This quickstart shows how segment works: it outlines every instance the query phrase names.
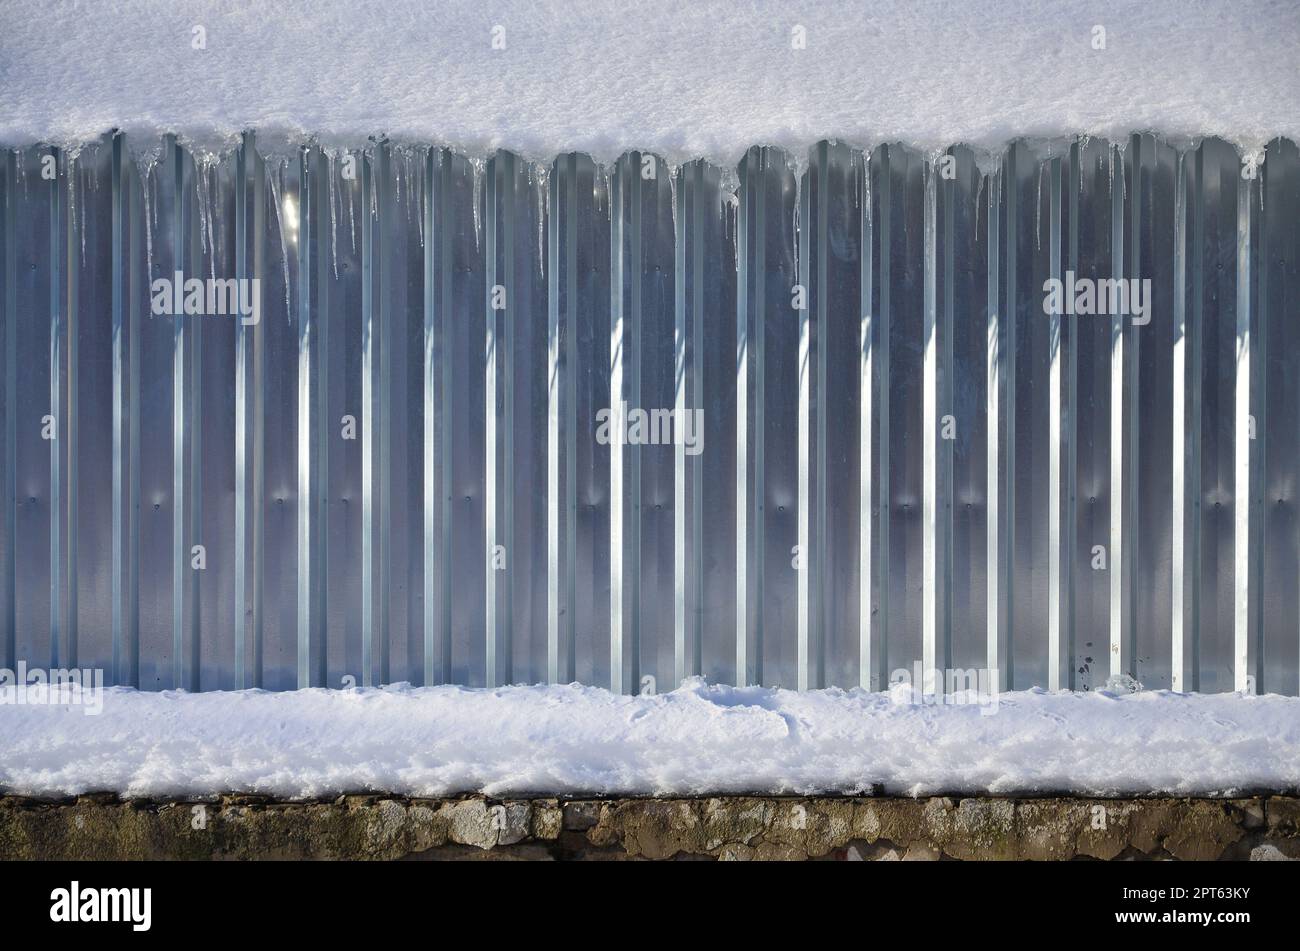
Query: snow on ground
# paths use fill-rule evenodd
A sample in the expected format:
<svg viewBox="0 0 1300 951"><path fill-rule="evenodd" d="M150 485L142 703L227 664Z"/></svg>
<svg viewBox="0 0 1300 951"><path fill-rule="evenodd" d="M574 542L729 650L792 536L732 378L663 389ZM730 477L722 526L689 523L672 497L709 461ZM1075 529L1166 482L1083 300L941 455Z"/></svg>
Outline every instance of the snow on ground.
<svg viewBox="0 0 1300 951"><path fill-rule="evenodd" d="M15 687L0 688L0 790L19 794L54 795L111 790L131 796L176 796L238 791L302 798L368 790L430 797L478 790L487 794L654 794L855 792L869 789L898 794L966 793L1197 794L1300 790L1300 698L1275 696L1021 692L1002 694L994 704L922 705L905 686L889 694L835 689L802 693L778 689L711 686L694 679L676 691L652 697L628 697L577 685L476 689L453 687L187 693L106 689L98 716L72 705L15 704Z"/></svg>
<svg viewBox="0 0 1300 951"><path fill-rule="evenodd" d="M1154 131L1173 136L1217 134L1253 149L1277 134L1300 139L1300 5L1293 0L1157 0L1119 5L1105 0L882 0L867 5L844 0L689 0L633 5L607 0L280 0L104 0L96 3L2 0L0 15L0 144L69 143L119 128L148 141L167 130L204 146L225 143L247 127L289 138L315 134L325 145L354 144L376 134L481 152L501 145L543 159L567 150L585 150L604 160L632 146L653 149L671 159L706 157L732 163L752 144L783 145L797 154L823 136L860 144L894 140L926 148L962 142L992 148L1014 137ZM1094 49L1095 27L1105 29L1105 49ZM801 26L807 48L791 48Z"/></svg>

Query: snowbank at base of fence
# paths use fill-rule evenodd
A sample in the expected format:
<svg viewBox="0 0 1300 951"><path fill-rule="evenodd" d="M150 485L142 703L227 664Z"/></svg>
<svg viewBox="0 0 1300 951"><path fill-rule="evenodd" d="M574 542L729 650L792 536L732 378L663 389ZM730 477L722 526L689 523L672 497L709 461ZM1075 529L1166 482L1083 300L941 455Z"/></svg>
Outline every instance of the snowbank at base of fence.
<svg viewBox="0 0 1300 951"><path fill-rule="evenodd" d="M1300 8L1291 0L1156 0L1118 5L1100 0L879 0L868 5L839 0L695 0L630 6L601 0L285 0L272 4L210 0L102 0L93 4L8 0L0 5L0 144L75 143L117 128L147 149L166 131L204 148L228 147L245 128L273 138L314 136L327 145L361 145L371 136L444 145L479 154L502 146L545 161L567 150L587 151L603 162L630 148L652 149L670 160L703 157L730 165L754 144L783 146L798 155L823 136L862 145L896 141L927 149L962 143L995 149L1013 137L1088 134L1122 139L1131 131L1222 136L1255 151L1273 136L1300 137Z"/></svg>
<svg viewBox="0 0 1300 951"><path fill-rule="evenodd" d="M876 792L915 795L946 793L1207 794L1300 790L1300 698L1275 696L1023 692L1003 693L996 701L926 706L904 686L888 694L836 689L800 693L783 689L718 687L693 679L675 691L642 698L576 685L476 689L448 686L266 692L157 693L110 687L102 694L102 708L42 703L34 692L18 705L15 687L0 688L0 792L55 796L108 790L131 796L189 796L238 791L296 798L371 791L417 796L441 796L470 791L488 794L648 794Z"/></svg>

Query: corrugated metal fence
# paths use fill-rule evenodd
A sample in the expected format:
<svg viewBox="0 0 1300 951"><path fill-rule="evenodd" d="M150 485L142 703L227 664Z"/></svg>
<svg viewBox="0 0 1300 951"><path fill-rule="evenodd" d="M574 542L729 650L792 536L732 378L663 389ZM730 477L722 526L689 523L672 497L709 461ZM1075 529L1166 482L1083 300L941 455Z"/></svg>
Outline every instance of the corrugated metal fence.
<svg viewBox="0 0 1300 951"><path fill-rule="evenodd" d="M623 691L668 687L694 673L725 682L881 687L896 668L995 668L1004 687L1090 688L1126 674L1151 687L1296 693L1300 682L1300 446L1300 161L1294 143L1275 141L1257 166L1217 139L1181 151L1154 138L1013 146L991 163L960 147L930 159L902 148L818 143L804 160L754 147L733 174L698 161L678 167L633 151L607 169L578 154L542 167L501 151L482 164L448 151L377 144L363 151L262 156L250 135L234 153L200 162L171 140L141 159L118 136L73 152L41 147L3 153L3 585L0 596L4 662L107 667L110 682L196 689L417 682L481 685L577 679ZM1046 280L1069 280L1150 279L1147 315L1044 313Z"/></svg>

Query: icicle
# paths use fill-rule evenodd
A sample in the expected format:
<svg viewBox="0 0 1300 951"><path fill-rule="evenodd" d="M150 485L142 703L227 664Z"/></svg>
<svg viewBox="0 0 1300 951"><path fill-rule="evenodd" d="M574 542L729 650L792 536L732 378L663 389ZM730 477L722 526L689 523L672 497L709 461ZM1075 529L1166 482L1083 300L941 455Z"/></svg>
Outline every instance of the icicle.
<svg viewBox="0 0 1300 951"><path fill-rule="evenodd" d="M379 165L376 155L376 160L371 163L371 172L372 186L370 190L370 208L362 211L367 212L372 219L378 219L379 215L378 200L378 194L383 184L378 178Z"/></svg>
<svg viewBox="0 0 1300 951"><path fill-rule="evenodd" d="M285 293L286 317L291 323L292 319L292 311L290 297L289 261L280 200L280 190L277 186L277 178L282 177L284 169L283 163L276 174L268 177L275 209L282 256L282 264Z"/></svg>
<svg viewBox="0 0 1300 951"><path fill-rule="evenodd" d="M218 216L215 175L216 169L215 161L207 163L205 172L204 201L208 206L207 214L208 240L210 251L210 276L215 282L218 250L214 225Z"/></svg>
<svg viewBox="0 0 1300 951"><path fill-rule="evenodd" d="M205 192L204 181L205 172L201 161L196 155L194 164L195 170L193 185L199 221L200 252L201 256L208 251L206 217L207 211L204 199Z"/></svg>
<svg viewBox="0 0 1300 951"><path fill-rule="evenodd" d="M670 208L674 239L674 247L680 246L678 244L682 239L679 229L678 214L678 199L677 178L676 169L669 167L669 174L670 198Z"/></svg>
<svg viewBox="0 0 1300 951"><path fill-rule="evenodd" d="M79 236L80 258L84 263L85 255L85 243L84 218L79 224L77 219L78 209L77 197L78 183L78 154L75 150L67 153L66 166L69 218L68 223L70 235L74 233ZM84 190L82 194L84 199Z"/></svg>
<svg viewBox="0 0 1300 951"><path fill-rule="evenodd" d="M530 166L530 170L535 170L536 183L534 186L536 193L537 239L538 269L539 274L545 274L545 225L549 210L549 180L551 172L549 166Z"/></svg>
<svg viewBox="0 0 1300 951"><path fill-rule="evenodd" d="M205 198L206 192L205 169L202 161L196 155L195 162L194 186L196 203L200 221L200 247L201 253L206 253L209 247L208 242L207 213Z"/></svg>
<svg viewBox="0 0 1300 951"><path fill-rule="evenodd" d="M741 247L739 231L739 218L740 202L739 193L737 192L734 201L728 203L727 218L727 227L730 238L730 243L733 253L733 269L739 276L739 260L744 251Z"/></svg>
<svg viewBox="0 0 1300 951"><path fill-rule="evenodd" d="M1078 153L1079 159L1078 164L1078 187L1080 198L1084 195L1085 175L1085 159L1086 140L1081 140L1079 144Z"/></svg>
<svg viewBox="0 0 1300 951"><path fill-rule="evenodd" d="M148 275L152 280L152 217L150 195L150 181L151 175L148 166L141 169L142 181L142 193L144 208L144 215L146 227L146 260Z"/></svg>
<svg viewBox="0 0 1300 951"><path fill-rule="evenodd" d="M394 208L401 207L402 203L402 157L400 152L396 155L397 161L390 160L389 166L394 183Z"/></svg>
<svg viewBox="0 0 1300 951"><path fill-rule="evenodd" d="M334 167L334 155L326 151L328 187L328 198L331 228L331 247L334 278L338 279L337 256L337 234L336 197L336 187Z"/></svg>
<svg viewBox="0 0 1300 951"><path fill-rule="evenodd" d="M210 277L215 278L215 260L216 252L215 243L212 239L212 215L216 212L209 208L210 192L209 184L210 176L210 168L205 160L196 159L196 184L198 208L200 219L200 234L201 250L208 252L211 271Z"/></svg>
<svg viewBox="0 0 1300 951"><path fill-rule="evenodd" d="M353 185L347 189L348 203L349 231L352 251L356 254L356 230L354 202L354 192L358 186L356 179L353 179Z"/></svg>
<svg viewBox="0 0 1300 951"><path fill-rule="evenodd" d="M802 175L796 163L794 171L794 197L792 231L794 260L795 264L796 282L798 279L798 263L800 258L801 224L801 207Z"/></svg>
<svg viewBox="0 0 1300 951"><path fill-rule="evenodd" d="M421 160L421 154L414 150L409 150L406 155L409 203L411 211L419 220L421 229L421 247L423 247L423 216L422 212L423 196L423 164Z"/></svg>
<svg viewBox="0 0 1300 951"><path fill-rule="evenodd" d="M726 166L719 168L719 185L721 196L727 201L733 203L739 203L739 175L736 166Z"/></svg>
<svg viewBox="0 0 1300 951"><path fill-rule="evenodd" d="M1264 210L1264 192L1266 180L1265 175L1259 174L1266 157L1265 151L1261 149L1254 163L1258 180L1259 207L1261 212Z"/></svg>
<svg viewBox="0 0 1300 951"><path fill-rule="evenodd" d="M93 184L97 176L88 168L83 168L81 172L81 179L80 184L81 194L82 219L80 228L81 238L81 259L84 264L85 256L87 205L87 179L92 183L91 188L93 192Z"/></svg>
<svg viewBox="0 0 1300 951"><path fill-rule="evenodd" d="M862 215L866 217L868 225L867 240L868 244L860 249L860 259L870 263L871 248L869 244L874 223L870 216L872 212L871 205L872 196L871 187L871 151L865 150L863 156L863 169L860 186L861 196L860 207ZM986 176L981 178L982 183Z"/></svg>
<svg viewBox="0 0 1300 951"><path fill-rule="evenodd" d="M597 167L593 182L594 190L598 193L593 196L598 211L601 210L601 198L604 200L604 211L608 216L610 205L609 191L610 187L610 169L604 164Z"/></svg>
<svg viewBox="0 0 1300 951"><path fill-rule="evenodd" d="M1036 187L1035 210L1035 250L1041 250L1041 225L1042 219L1041 206L1042 188L1045 162L1041 161L1038 164L1038 173Z"/></svg>
<svg viewBox="0 0 1300 951"><path fill-rule="evenodd" d="M424 250L425 244L425 229L424 225L427 214L427 198L424 187L423 162L421 164L421 173L416 178L416 187L419 193L418 208L418 232L420 247Z"/></svg>
<svg viewBox="0 0 1300 951"><path fill-rule="evenodd" d="M410 197L412 189L408 174L407 155L405 151L399 149L396 154L397 160L393 164L396 183L395 200L395 207L399 208L405 213L408 223L410 218ZM405 184L405 191L402 190Z"/></svg>
<svg viewBox="0 0 1300 951"><path fill-rule="evenodd" d="M1177 159L1176 163L1175 186L1175 212L1174 217L1176 223L1182 217L1181 210L1185 200L1185 188L1178 187L1179 183L1185 183L1183 172L1185 153L1183 149L1179 148L1176 153Z"/></svg>
<svg viewBox="0 0 1300 951"><path fill-rule="evenodd" d="M470 161L473 180L473 219L476 245L480 247L482 243L481 234L482 225L480 211L480 205L482 182L485 166L483 159L475 158Z"/></svg>

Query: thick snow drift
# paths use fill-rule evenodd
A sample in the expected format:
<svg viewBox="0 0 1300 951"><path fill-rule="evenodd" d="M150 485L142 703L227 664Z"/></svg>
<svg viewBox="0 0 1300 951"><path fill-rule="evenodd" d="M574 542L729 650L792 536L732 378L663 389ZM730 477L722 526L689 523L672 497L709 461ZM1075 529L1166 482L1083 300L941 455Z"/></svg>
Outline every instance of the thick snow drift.
<svg viewBox="0 0 1300 951"><path fill-rule="evenodd" d="M578 685L473 689L454 687L186 693L107 689L98 716L74 705L14 704L15 687L0 688L0 788L12 793L49 795L111 790L134 796L204 795L228 790L310 798L353 790L430 796L475 791L498 795L532 793L651 794L855 792L872 788L889 793L1229 794L1247 790L1300 790L1300 698L1274 696L1015 692L1001 695L996 705L922 705L905 686L889 694L834 690L801 693L776 689L709 686L697 680L659 697L628 697Z"/></svg>
<svg viewBox="0 0 1300 951"><path fill-rule="evenodd" d="M875 3L694 0L633 6L596 0L521 0L488 4L475 0L280 0L110 0L94 3L6 0L0 7L0 144L71 143L118 127L147 141L168 130L199 144L220 144L247 128L290 137L314 135L327 145L354 143L379 134L478 152L503 145L536 158L582 149L604 160L631 146L656 150L672 160L700 156L731 163L751 144L782 145L797 153L824 136L865 144L896 140L916 146L997 146L1014 137L1153 131L1173 136L1217 134L1254 149L1276 134L1300 139L1300 6L1293 0L1157 0L1121 5L1093 0L879 0Z"/></svg>

